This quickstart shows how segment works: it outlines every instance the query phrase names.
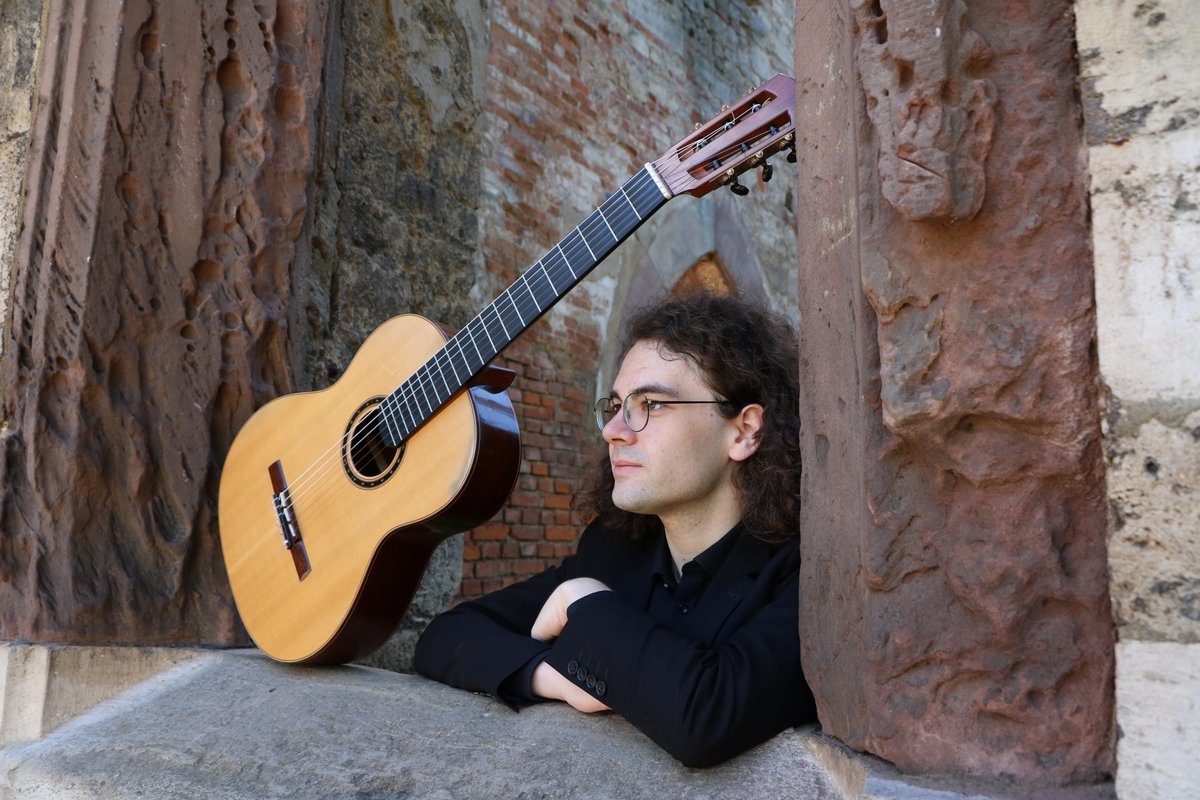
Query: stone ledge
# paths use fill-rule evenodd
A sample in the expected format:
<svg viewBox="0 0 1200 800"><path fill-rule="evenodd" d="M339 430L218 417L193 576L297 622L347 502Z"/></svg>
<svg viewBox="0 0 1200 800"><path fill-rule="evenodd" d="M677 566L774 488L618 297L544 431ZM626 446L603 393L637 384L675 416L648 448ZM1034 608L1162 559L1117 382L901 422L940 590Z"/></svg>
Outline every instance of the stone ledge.
<svg viewBox="0 0 1200 800"><path fill-rule="evenodd" d="M877 760L850 753L813 731L792 730L718 767L706 770L685 769L616 715L583 716L560 704L539 705L516 714L497 702L415 677L363 667L307 668L276 664L256 652L209 652L172 667L65 724L44 739L0 749L0 799L109 800L137 797L237 800L268 797L341 798L620 798L705 797L896 800L921 797L942 800L1031 797L1030 792L980 794L975 787L909 781ZM1105 787L1087 787L1087 793L1045 795L1090 800L1112 797Z"/></svg>

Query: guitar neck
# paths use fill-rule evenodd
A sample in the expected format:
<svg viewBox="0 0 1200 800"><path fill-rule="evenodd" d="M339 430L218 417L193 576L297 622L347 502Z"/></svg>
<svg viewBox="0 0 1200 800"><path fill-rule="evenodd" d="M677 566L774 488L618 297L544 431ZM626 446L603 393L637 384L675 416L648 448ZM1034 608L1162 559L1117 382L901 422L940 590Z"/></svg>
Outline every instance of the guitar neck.
<svg viewBox="0 0 1200 800"><path fill-rule="evenodd" d="M384 400L380 406L390 444L397 447L458 392L468 385L497 355L566 294L672 196L649 164L645 166L584 220L523 273Z"/></svg>

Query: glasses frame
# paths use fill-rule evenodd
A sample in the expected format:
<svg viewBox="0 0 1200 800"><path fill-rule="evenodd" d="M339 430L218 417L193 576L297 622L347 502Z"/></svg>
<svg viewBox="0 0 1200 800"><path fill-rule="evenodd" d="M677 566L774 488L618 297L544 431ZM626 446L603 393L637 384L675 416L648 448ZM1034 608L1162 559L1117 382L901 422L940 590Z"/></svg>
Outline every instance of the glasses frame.
<svg viewBox="0 0 1200 800"><path fill-rule="evenodd" d="M649 393L641 390L629 393L623 400L613 401L611 397L601 397L597 399L593 406L597 426L602 431L619 410L627 428L632 432L637 433L645 429L648 425L650 418L649 410L647 410L644 423L635 429L630 420L630 398L640 395L644 397ZM732 401L722 399L702 400L647 400L646 402L661 405L687 405L712 404L732 406ZM602 409L602 405L608 403L608 409Z"/></svg>

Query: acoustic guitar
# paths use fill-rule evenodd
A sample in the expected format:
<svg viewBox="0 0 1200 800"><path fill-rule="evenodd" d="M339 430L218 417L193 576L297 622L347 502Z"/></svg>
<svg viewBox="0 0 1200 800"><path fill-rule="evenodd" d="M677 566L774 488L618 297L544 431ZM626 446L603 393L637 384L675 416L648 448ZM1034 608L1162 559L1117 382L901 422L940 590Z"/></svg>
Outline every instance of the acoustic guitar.
<svg viewBox="0 0 1200 800"><path fill-rule="evenodd" d="M260 408L237 434L224 464L219 493L220 539L234 599L246 629L259 647L276 661L335 664L359 658L383 644L398 627L434 549L443 539L490 519L508 498L517 476L521 454L517 422L506 390L514 375L489 364L504 348L551 307L670 198L683 193L699 197L724 184L744 195L738 174L758 166L769 179L768 157L786 148L794 162L794 79L779 74L706 122L638 172L453 336L422 316L402 315L385 322L364 342L341 378L325 390L281 397Z"/></svg>

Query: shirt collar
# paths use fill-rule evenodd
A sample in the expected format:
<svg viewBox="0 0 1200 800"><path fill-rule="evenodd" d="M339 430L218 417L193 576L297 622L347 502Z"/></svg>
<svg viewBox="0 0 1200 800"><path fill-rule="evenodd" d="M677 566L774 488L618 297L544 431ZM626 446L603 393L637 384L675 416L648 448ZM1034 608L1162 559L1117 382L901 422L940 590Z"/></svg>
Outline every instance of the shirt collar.
<svg viewBox="0 0 1200 800"><path fill-rule="evenodd" d="M743 527L740 521L725 534L688 563L695 564L702 569L709 578L715 575L736 544L743 531ZM658 567L653 575L661 580L669 580L673 585L677 580L674 563L664 534L659 537L657 561Z"/></svg>

